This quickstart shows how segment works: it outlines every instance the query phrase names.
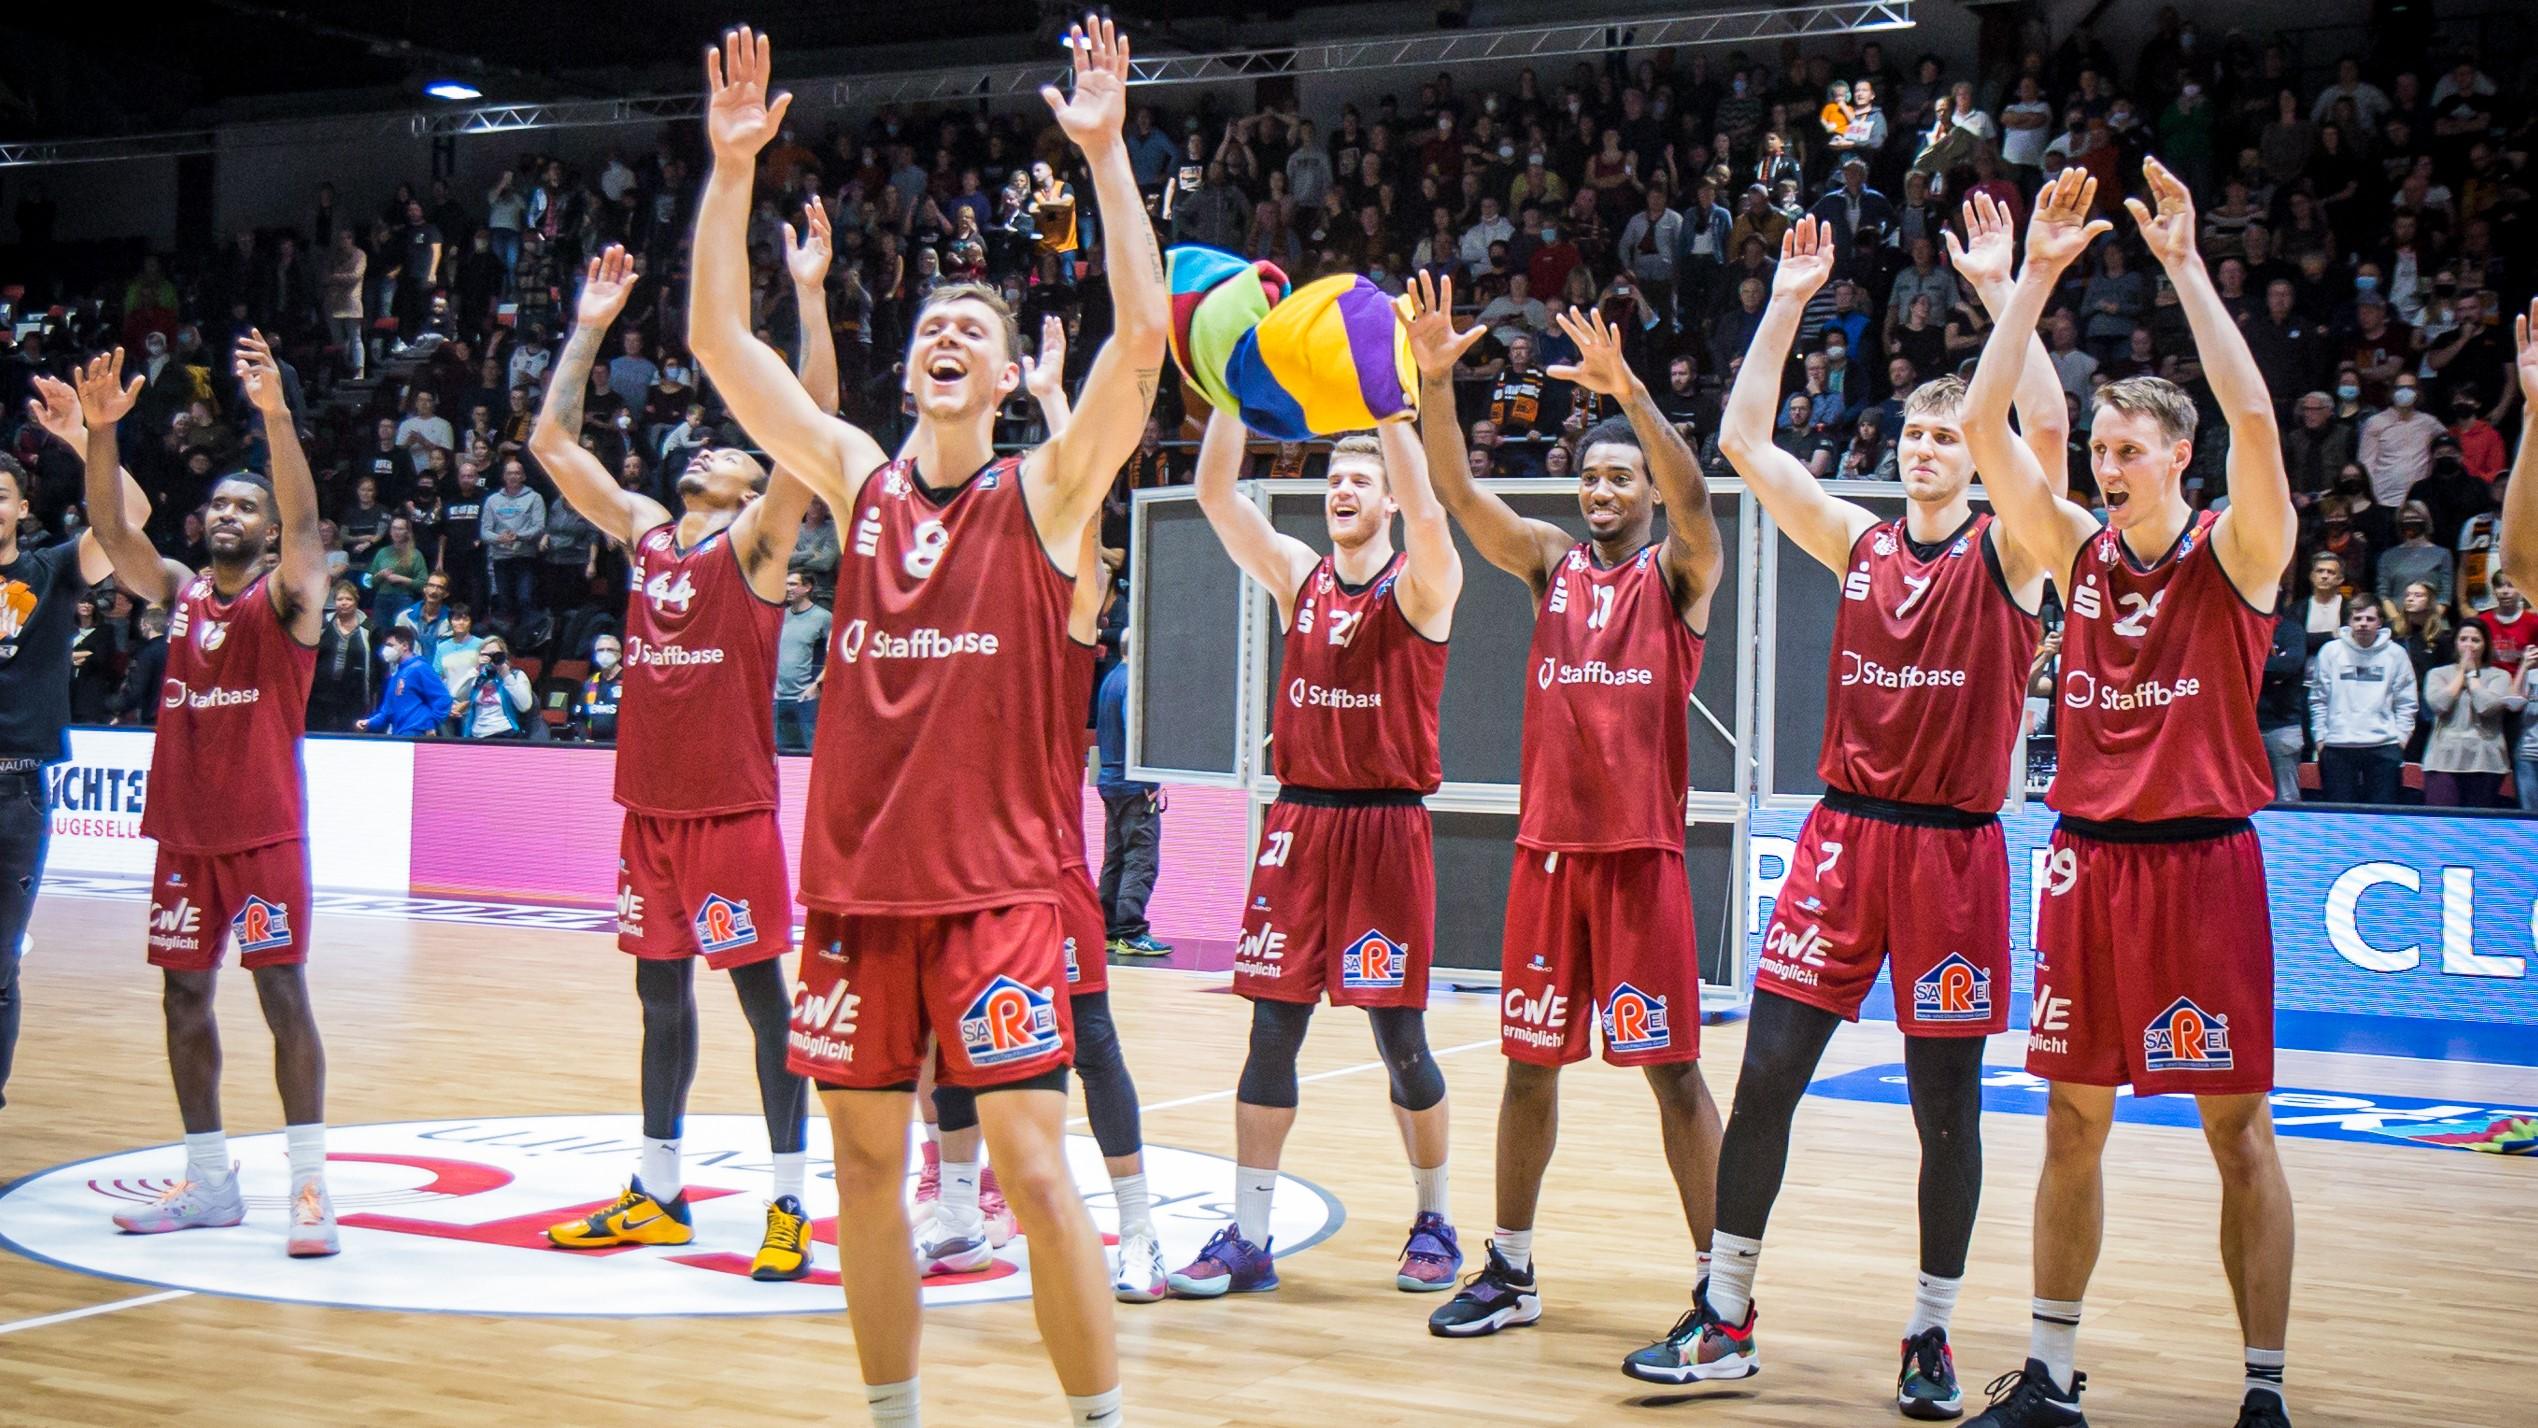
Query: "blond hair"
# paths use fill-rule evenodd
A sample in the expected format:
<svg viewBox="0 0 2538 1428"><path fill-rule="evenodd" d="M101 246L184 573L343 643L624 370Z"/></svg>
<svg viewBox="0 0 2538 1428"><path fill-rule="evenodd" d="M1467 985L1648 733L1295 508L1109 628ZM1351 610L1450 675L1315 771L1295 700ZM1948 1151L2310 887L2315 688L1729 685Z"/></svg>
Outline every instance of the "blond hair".
<svg viewBox="0 0 2538 1428"><path fill-rule="evenodd" d="M1389 471L1379 438L1373 432L1354 432L1339 437L1333 442L1330 452L1330 461L1336 462L1344 458L1364 458L1372 461L1389 489Z"/></svg>
<svg viewBox="0 0 2538 1428"><path fill-rule="evenodd" d="M1959 413L1968 391L1968 384L1960 377L1950 374L1934 378L1916 386L1907 398L1903 409L1906 422L1925 416L1954 417Z"/></svg>
<svg viewBox="0 0 2538 1428"><path fill-rule="evenodd" d="M996 313L1007 341L1008 357L1018 355L1023 349L1017 316L997 288L978 282L958 281L939 284L928 292L917 307L914 325L921 325L927 311L958 301L977 301Z"/></svg>
<svg viewBox="0 0 2538 1428"><path fill-rule="evenodd" d="M2191 441L2197 432L2198 416L2195 407L2183 389L2169 380L2152 376L2135 376L2108 382L2097 388L2093 396L2096 407L2133 415L2148 415L2156 420L2164 437L2171 441Z"/></svg>

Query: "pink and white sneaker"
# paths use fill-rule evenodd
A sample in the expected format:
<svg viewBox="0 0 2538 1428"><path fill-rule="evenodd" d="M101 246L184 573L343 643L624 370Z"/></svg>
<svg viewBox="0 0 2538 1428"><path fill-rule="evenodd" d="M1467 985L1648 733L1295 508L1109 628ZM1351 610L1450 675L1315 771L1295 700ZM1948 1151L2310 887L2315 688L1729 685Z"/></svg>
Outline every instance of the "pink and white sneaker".
<svg viewBox="0 0 2538 1428"><path fill-rule="evenodd" d="M177 1182L151 1204L135 1210L114 1213L112 1222L125 1233L146 1235L205 1228L226 1228L241 1224L246 1214L235 1168L217 1188L192 1179Z"/></svg>
<svg viewBox="0 0 2538 1428"><path fill-rule="evenodd" d="M323 1257L337 1254L340 1248L336 1217L322 1178L311 1177L299 1186L293 1198L287 1253L294 1258Z"/></svg>
<svg viewBox="0 0 2538 1428"><path fill-rule="evenodd" d="M913 1219L921 1220L930 1215L932 1205L940 1199L940 1151L937 1142L929 1140L922 1144L922 1161L915 1194Z"/></svg>
<svg viewBox="0 0 2538 1428"><path fill-rule="evenodd" d="M1018 1222L1001 1193L992 1164L982 1167L978 1193L978 1205L988 1242L993 1248L1001 1248L1018 1236Z"/></svg>

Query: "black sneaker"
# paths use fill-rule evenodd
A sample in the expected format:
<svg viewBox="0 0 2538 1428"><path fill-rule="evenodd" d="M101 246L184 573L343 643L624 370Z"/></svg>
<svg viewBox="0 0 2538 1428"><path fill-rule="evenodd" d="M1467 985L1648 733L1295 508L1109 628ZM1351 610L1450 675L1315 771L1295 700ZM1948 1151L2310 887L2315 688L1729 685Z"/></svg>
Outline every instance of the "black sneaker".
<svg viewBox="0 0 2538 1428"><path fill-rule="evenodd" d="M1431 1334L1444 1337L1480 1337L1506 1328L1530 1325L1540 1319L1541 1305L1537 1282L1531 1267L1515 1270L1491 1242L1484 1268L1467 1278L1461 1290L1448 1303L1431 1314L1428 1321Z"/></svg>
<svg viewBox="0 0 2538 1428"><path fill-rule="evenodd" d="M1754 1332L1758 1317L1758 1306L1750 1300L1742 1324L1731 1326L1719 1318L1707 1303L1705 1278L1695 1289L1693 1309L1683 1314L1663 1338L1626 1356L1622 1368L1626 1375L1643 1381L1678 1386L1696 1382L1719 1381L1751 1377L1760 1371Z"/></svg>
<svg viewBox="0 0 2538 1428"><path fill-rule="evenodd" d="M2290 1422L2285 1401L2280 1393L2251 1388L2245 1395L2235 1428L2290 1428Z"/></svg>
<svg viewBox="0 0 2538 1428"><path fill-rule="evenodd" d="M2069 1393L2057 1389L2042 1361L2030 1357L2020 1372L2000 1376L1987 1387L1990 1408L1968 1424L1966 1428L2069 1428L2087 1423L2077 1403L2086 1382L2086 1374L2076 1373Z"/></svg>
<svg viewBox="0 0 2538 1428"><path fill-rule="evenodd" d="M1931 1421L1952 1420L1962 1415L1962 1395L1945 1329L1936 1326L1903 1341L1896 1403L1905 1417Z"/></svg>

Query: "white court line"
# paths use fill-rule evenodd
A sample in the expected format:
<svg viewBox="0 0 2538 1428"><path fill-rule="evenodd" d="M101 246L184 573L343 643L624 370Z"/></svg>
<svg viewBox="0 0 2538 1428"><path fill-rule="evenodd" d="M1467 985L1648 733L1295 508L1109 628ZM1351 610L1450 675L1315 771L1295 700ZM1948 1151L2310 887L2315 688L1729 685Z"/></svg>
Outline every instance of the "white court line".
<svg viewBox="0 0 2538 1428"><path fill-rule="evenodd" d="M1142 1104L1140 1108L1141 1113L1151 1113L1229 1098L1237 1094L1238 1086L1199 1094L1162 1102ZM1299 1085L1316 1082L1383 1068L1386 1063L1376 1060L1298 1077ZM1498 1038L1432 1050L1432 1057L1439 1059L1467 1051L1501 1045ZM1089 1123L1088 1115L1070 1119L1069 1125L1080 1125Z"/></svg>
<svg viewBox="0 0 2538 1428"><path fill-rule="evenodd" d="M53 1314L0 1324L0 1336L127 1309L146 1306L192 1296L195 1291L176 1289L93 1305Z"/></svg>

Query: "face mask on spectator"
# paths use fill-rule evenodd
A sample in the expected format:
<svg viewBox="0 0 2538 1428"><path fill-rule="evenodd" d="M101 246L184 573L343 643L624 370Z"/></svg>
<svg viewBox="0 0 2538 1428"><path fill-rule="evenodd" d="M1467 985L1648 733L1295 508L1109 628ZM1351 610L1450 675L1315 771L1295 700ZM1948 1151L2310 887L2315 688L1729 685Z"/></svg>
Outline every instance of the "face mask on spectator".
<svg viewBox="0 0 2538 1428"><path fill-rule="evenodd" d="M2376 275L2364 274L2356 277L2355 286L2357 293L2368 294L2376 291L2380 282Z"/></svg>
<svg viewBox="0 0 2538 1428"><path fill-rule="evenodd" d="M620 654L616 649L600 648L594 652L594 664L601 670L613 669L619 662Z"/></svg>
<svg viewBox="0 0 2538 1428"><path fill-rule="evenodd" d="M2359 385L2345 384L2335 388L2337 397L2342 401L2349 402L2357 401L2361 395Z"/></svg>
<svg viewBox="0 0 2538 1428"><path fill-rule="evenodd" d="M1841 365L1846 359L1848 349L1839 345L1831 345L1824 350L1828 363L1835 365Z"/></svg>
<svg viewBox="0 0 2538 1428"><path fill-rule="evenodd" d="M2133 123L2133 116L2130 110L2118 108L2110 113L2108 121L2111 127L2119 130L2131 127Z"/></svg>
<svg viewBox="0 0 2538 1428"><path fill-rule="evenodd" d="M2406 388L2397 388L2392 393L2392 402L2399 407L2410 407L2414 405L2418 395L2416 389Z"/></svg>

